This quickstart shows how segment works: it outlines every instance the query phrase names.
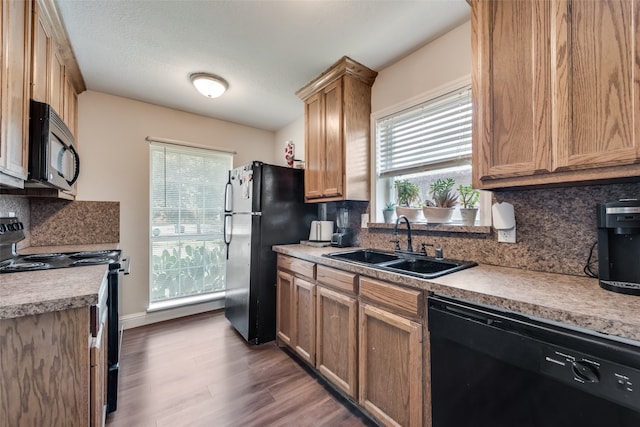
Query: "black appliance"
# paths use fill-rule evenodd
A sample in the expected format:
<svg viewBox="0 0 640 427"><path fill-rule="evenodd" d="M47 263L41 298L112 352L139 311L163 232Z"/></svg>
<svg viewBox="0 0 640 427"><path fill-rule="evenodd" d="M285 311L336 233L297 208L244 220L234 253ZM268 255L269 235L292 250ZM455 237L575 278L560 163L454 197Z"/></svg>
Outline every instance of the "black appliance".
<svg viewBox="0 0 640 427"><path fill-rule="evenodd" d="M336 220L337 232L332 235L331 242L331 246L338 247L348 247L353 246L353 234L349 227L349 210L347 206L338 206L337 211Z"/></svg>
<svg viewBox="0 0 640 427"><path fill-rule="evenodd" d="M29 170L27 186L38 186L51 187L70 192L79 175L80 165L79 155L74 147L74 137L62 120L49 104L31 100L30 105L29 140Z"/></svg>
<svg viewBox="0 0 640 427"><path fill-rule="evenodd" d="M304 203L304 170L271 165L255 161L230 171L225 191L225 210L224 233L227 251L225 306L225 316L246 341L256 344L272 341L275 337L276 303L276 269L277 257L272 249L272 245L298 243L308 237L311 221L316 218L317 209L315 205Z"/></svg>
<svg viewBox="0 0 640 427"><path fill-rule="evenodd" d="M130 264L130 257L123 259L121 251L116 249L62 253L48 253L25 255L18 255L16 251L16 243L24 239L24 227L17 217L0 217L0 274L63 268L70 268L94 265L108 265L107 284L107 306L108 320L107 327L108 331L107 354L107 413L115 411L117 407L117 391L119 364L121 330L119 323L118 294L120 279L123 274L129 274ZM97 331L97 327L93 324L92 333ZM91 316L93 322L97 316Z"/></svg>
<svg viewBox="0 0 640 427"><path fill-rule="evenodd" d="M598 254L599 282L601 287L608 290L625 294L640 295L640 201L627 199L601 204L597 204Z"/></svg>
<svg viewBox="0 0 640 427"><path fill-rule="evenodd" d="M430 336L431 386L433 427L601 427L605 426L630 427L640 425L640 343L515 313L444 297L434 296L428 298L428 320Z"/></svg>

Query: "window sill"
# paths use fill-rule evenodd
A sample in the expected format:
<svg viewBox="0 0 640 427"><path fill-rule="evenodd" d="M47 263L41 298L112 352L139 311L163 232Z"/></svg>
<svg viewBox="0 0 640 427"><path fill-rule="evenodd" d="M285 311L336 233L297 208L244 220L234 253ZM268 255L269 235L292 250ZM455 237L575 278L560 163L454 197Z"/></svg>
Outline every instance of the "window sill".
<svg viewBox="0 0 640 427"><path fill-rule="evenodd" d="M489 234L493 231L491 226L467 226L460 224L439 224L417 223L411 223L411 229L413 230L442 232L453 233L482 234ZM393 229L396 224L388 223L368 223L366 227L373 229ZM406 228L406 225L401 224L401 228Z"/></svg>
<svg viewBox="0 0 640 427"><path fill-rule="evenodd" d="M216 292L193 296L171 299L159 302L151 302L148 307L147 313L177 308L192 305L216 301L224 301L225 291L219 291L221 292Z"/></svg>

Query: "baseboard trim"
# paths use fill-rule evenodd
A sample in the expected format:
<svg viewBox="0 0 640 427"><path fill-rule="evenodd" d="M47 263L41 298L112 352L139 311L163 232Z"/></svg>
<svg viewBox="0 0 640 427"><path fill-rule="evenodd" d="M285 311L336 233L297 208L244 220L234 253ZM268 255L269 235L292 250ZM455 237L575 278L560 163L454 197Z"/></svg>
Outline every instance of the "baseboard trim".
<svg viewBox="0 0 640 427"><path fill-rule="evenodd" d="M121 325L123 329L129 329L164 321L206 312L224 308L224 299L221 299L207 302L158 311L133 313L128 315L120 316Z"/></svg>

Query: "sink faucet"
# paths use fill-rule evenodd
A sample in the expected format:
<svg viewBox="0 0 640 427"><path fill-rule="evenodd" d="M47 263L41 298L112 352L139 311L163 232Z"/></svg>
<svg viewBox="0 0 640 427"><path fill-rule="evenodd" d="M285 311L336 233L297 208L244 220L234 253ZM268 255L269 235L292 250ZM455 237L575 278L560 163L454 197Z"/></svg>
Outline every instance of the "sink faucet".
<svg viewBox="0 0 640 427"><path fill-rule="evenodd" d="M406 222L407 226L407 239L408 237L407 246L407 251L412 252L413 252L410 222L406 216L404 215L400 215L397 219L394 228L394 236L397 237L398 233L398 225L403 218Z"/></svg>

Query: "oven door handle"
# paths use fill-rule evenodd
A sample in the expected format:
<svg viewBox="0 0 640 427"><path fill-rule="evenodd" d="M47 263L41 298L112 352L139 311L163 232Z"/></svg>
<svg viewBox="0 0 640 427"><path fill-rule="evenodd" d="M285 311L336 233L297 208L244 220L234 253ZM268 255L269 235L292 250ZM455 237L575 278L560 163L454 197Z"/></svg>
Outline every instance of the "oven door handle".
<svg viewBox="0 0 640 427"><path fill-rule="evenodd" d="M128 275L130 274L130 270L131 256L126 257L121 260L124 262L124 268L120 268L119 271L120 273L121 271L124 275Z"/></svg>

